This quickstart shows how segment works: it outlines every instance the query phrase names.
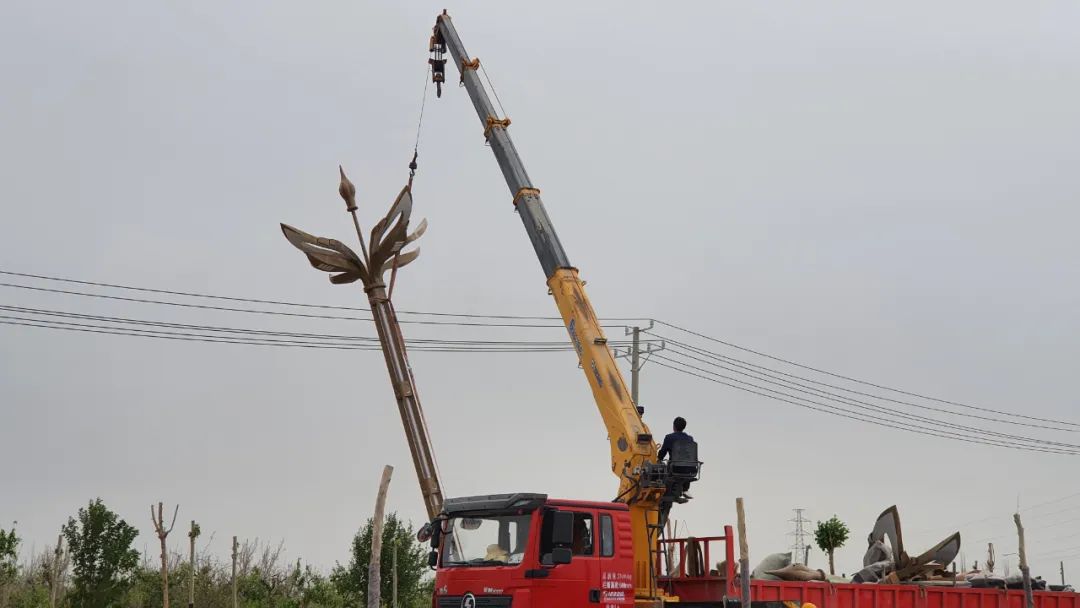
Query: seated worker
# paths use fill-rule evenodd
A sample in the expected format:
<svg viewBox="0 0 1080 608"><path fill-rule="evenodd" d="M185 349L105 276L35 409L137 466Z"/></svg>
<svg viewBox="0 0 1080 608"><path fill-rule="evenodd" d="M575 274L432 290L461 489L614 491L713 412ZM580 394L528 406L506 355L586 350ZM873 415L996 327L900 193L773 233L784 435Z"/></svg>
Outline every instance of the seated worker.
<svg viewBox="0 0 1080 608"><path fill-rule="evenodd" d="M496 544L492 544L487 547L487 552L484 559L489 561L508 562L509 560L509 552L497 543Z"/></svg>
<svg viewBox="0 0 1080 608"><path fill-rule="evenodd" d="M659 522L662 527L666 523L672 502L684 503L693 497L687 493L690 486L690 481L683 482L673 481L666 491L661 503ZM658 454L657 461L662 461L668 457L676 443L682 441L693 441L692 436L684 432L686 427L686 420L681 417L676 417L673 422L673 432L666 435Z"/></svg>
<svg viewBox="0 0 1080 608"><path fill-rule="evenodd" d="M681 417L676 417L673 422L673 432L666 435L658 454L658 461L664 460L670 452L674 443L679 441L688 440L692 441L693 437L684 432L687 423L685 419Z"/></svg>
<svg viewBox="0 0 1080 608"><path fill-rule="evenodd" d="M591 516L580 514L575 514L574 521L573 541L572 550L572 555L591 555L593 552L593 545L591 525Z"/></svg>

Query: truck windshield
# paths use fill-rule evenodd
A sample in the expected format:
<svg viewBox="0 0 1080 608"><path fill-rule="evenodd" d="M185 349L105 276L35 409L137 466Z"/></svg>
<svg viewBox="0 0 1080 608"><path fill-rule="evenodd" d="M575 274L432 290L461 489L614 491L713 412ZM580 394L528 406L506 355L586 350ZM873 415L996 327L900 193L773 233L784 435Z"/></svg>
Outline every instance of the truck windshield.
<svg viewBox="0 0 1080 608"><path fill-rule="evenodd" d="M527 545L531 514L462 516L450 518L444 543L443 565L456 567L469 566L494 566L518 564L522 561Z"/></svg>

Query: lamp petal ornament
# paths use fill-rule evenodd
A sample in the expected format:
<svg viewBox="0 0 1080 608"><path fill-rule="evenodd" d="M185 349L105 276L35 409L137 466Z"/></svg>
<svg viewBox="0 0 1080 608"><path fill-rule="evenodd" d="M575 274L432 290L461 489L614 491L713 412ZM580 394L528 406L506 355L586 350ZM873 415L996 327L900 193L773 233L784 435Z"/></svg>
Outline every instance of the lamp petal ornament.
<svg viewBox="0 0 1080 608"><path fill-rule="evenodd" d="M288 241L304 253L313 267L324 272L341 273L330 277L331 283L340 284L350 283L360 279L367 283L368 277L364 264L352 250L337 240L314 236L286 224L282 223L281 228Z"/></svg>

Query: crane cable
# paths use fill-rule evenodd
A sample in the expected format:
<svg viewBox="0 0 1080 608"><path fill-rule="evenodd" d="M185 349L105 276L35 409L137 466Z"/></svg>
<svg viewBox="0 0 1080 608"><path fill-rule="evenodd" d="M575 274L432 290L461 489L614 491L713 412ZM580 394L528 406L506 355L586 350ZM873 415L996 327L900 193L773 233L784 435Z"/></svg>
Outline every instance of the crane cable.
<svg viewBox="0 0 1080 608"><path fill-rule="evenodd" d="M431 68L429 65L425 72L424 85L416 131L416 135L414 143L414 153L411 161L409 164L409 177L408 184L410 191L417 168L418 148L421 135L421 131L426 103L426 99Z"/></svg>
<svg viewBox="0 0 1080 608"><path fill-rule="evenodd" d="M487 72L482 63L481 62L480 67L488 86L496 100L502 113L502 118L503 120L507 119L507 114L503 105Z"/></svg>

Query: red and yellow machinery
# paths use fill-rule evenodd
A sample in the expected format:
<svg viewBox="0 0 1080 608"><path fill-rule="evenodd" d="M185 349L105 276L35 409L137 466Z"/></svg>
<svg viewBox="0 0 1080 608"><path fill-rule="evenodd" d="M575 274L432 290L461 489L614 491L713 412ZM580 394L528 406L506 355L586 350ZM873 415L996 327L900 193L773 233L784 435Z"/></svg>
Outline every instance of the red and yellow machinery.
<svg viewBox="0 0 1080 608"><path fill-rule="evenodd" d="M527 173L508 132L509 119L498 116L479 77L479 60L468 55L446 11L438 16L430 42L432 74L441 94L447 62L454 65L477 113L485 136L504 176L513 206L522 220L577 355L610 440L610 469L620 481L612 502L552 499L544 494L513 493L445 499L442 514L427 528L432 545L431 565L437 568L432 606L438 608L566 608L600 606L607 608L678 606L692 607L737 605L740 592L734 568L734 539L730 525L721 536L693 539L662 539L659 521L673 502L685 502L686 482L696 480L699 472L695 445L685 445L667 462L657 462L657 445L625 383L576 268L571 264L544 208L540 192ZM750 586L754 606L813 603L819 608L1022 608L1023 592L1005 590L814 582L774 582L754 580ZM1080 608L1080 594L1036 591L1035 608ZM661 574L658 554L669 546L679 555L679 571ZM708 567L722 556L726 563L719 572ZM690 562L701 566L687 571Z"/></svg>

